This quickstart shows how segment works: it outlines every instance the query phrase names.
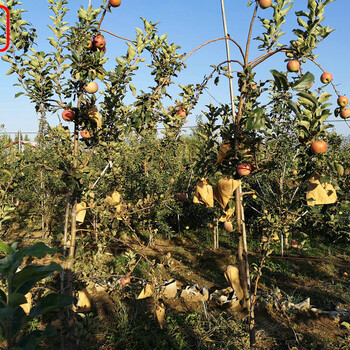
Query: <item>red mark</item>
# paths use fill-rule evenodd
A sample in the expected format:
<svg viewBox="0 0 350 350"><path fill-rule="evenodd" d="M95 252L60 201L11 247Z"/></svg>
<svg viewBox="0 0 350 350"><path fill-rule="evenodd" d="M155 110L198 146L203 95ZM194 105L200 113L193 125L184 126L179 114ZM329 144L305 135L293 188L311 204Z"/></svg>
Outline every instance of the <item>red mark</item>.
<svg viewBox="0 0 350 350"><path fill-rule="evenodd" d="M0 5L0 9L3 9L6 14L6 43L5 47L0 49L0 52L4 52L5 51L9 48L10 42L10 13L7 7L3 5Z"/></svg>

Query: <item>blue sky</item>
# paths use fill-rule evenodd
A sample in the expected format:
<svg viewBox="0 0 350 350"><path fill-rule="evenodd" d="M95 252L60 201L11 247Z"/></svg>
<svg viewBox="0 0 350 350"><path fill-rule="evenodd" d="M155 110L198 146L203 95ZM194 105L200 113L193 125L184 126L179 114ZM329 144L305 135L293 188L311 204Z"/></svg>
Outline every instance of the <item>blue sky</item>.
<svg viewBox="0 0 350 350"><path fill-rule="evenodd" d="M180 52L188 53L205 42L223 36L220 0L122 0L122 5L106 16L102 28L131 39L135 38L135 27L143 28L141 17L153 22L160 22L158 29L160 34L168 33L168 41L181 46ZM350 72L349 57L350 51L349 24L350 0L337 0L326 7L326 18L323 22L336 30L320 45L316 52L320 56L317 60L326 71L332 72L337 89L344 95L350 96ZM0 61L0 101L1 107L0 124L5 124L6 131L36 131L38 124L34 108L24 96L14 99L14 95L21 90L12 86L16 81L16 75L7 76L3 74L10 68L6 62ZM192 55L187 61L187 69L180 73L171 91L175 96L180 91L176 84L200 83L204 76L212 73L210 65L219 63L226 60L225 41L218 41L203 48ZM244 46L253 9L253 5L247 9L248 0L225 0L225 6L229 34ZM50 50L46 38L52 34L46 26L50 23L46 0L22 0L23 7L29 10L24 16L36 27L39 37L37 50ZM196 116L211 102L216 105L216 100L225 103L229 103L228 81L221 79L219 86L209 85L211 96L207 91L201 96L198 106L188 117L188 126L195 125ZM108 63L107 67L111 68L115 62L115 57L125 54L127 47L124 42L106 34ZM257 70L257 80L270 79L269 69L285 70L285 55L280 53ZM306 10L307 0L294 0L293 9L289 12L284 30L288 34L280 41L287 44L291 38L291 31L296 25L295 11ZM70 11L69 20L75 22L75 15L80 5L88 5L89 0L69 0ZM321 85L318 78L322 72L315 65L308 63L303 66L304 71L311 71L316 77L315 88ZM136 87L145 87L149 78L145 70L141 70L135 80ZM343 120L334 123L337 132L348 136L350 129ZM253 41L250 53L250 60L258 56L257 42ZM257 15L268 18L272 15L272 9L260 10ZM260 22L256 20L252 37L258 36L261 29ZM58 114L47 117L51 125L59 123ZM335 104L336 98L333 90L329 87L325 90L333 95L331 101ZM231 58L234 59L238 51L231 45ZM93 5L98 6L101 0L91 0ZM233 65L233 70L239 69ZM235 90L237 85L235 80L234 84Z"/></svg>

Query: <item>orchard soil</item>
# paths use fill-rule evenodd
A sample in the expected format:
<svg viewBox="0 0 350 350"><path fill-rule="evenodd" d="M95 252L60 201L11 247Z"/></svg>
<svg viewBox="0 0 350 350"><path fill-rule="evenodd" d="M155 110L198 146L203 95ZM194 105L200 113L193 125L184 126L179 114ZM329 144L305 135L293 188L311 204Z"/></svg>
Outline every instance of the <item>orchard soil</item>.
<svg viewBox="0 0 350 350"><path fill-rule="evenodd" d="M175 279L181 289L198 283L200 288L207 286L210 292L229 287L223 274L227 266L236 264L235 236L221 237L221 247L214 251L210 246L210 238L198 240L198 235L186 231L181 238L165 239L156 238L150 247L146 236L128 236L110 241L103 249L96 241L77 250L75 269L77 283L74 289L78 290L92 282L111 281L111 276L118 275L118 269L123 269L122 264L126 264L124 257L132 252L136 260L129 267L131 282L130 286L117 285L106 293L92 296L93 307L91 312L70 317L73 322L64 321L63 329L59 330L55 339L47 341L42 345L47 349L60 349L61 331L65 344L65 349L220 349L249 349L247 319L245 312L236 312L208 303L185 303L181 298L156 300L155 296L138 301L132 286L142 279L159 283ZM259 285L259 292L263 297L256 307L256 323L257 349L272 350L284 350L302 346L306 349L349 349L350 331L338 321L325 316L317 316L309 311L282 310L275 296L280 294L281 302L287 300L297 303L309 297L312 305L320 309L331 311L339 308L350 310L350 248L345 245L341 247L330 247L326 250L314 249L288 249L282 258L277 251L267 261ZM154 311L159 302L164 302L166 313L163 329L158 326ZM34 243L36 235L25 236L12 234L4 239L8 241L19 240L24 244ZM38 288L53 288L60 283L57 275L49 284ZM250 263L259 263L259 256L251 253L249 257ZM98 267L92 272L87 269L97 263L92 256L98 259ZM38 325L38 329L52 321L46 318ZM112 274L102 267L114 265L115 269ZM125 270L118 278L125 276Z"/></svg>

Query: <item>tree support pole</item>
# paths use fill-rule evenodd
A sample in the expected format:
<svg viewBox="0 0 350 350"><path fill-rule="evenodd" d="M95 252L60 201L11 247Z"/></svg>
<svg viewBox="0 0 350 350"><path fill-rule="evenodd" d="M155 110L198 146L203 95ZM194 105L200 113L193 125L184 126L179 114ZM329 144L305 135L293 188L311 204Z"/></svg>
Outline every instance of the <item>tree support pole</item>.
<svg viewBox="0 0 350 350"><path fill-rule="evenodd" d="M254 311L251 307L250 288L250 282L249 269L248 254L244 213L242 193L241 185L235 190L236 210L236 219L238 234L239 235L238 250L237 254L240 273L240 279L244 293L244 307L247 307L249 315L249 328L251 349L254 349L255 345L255 332ZM229 84L232 115L232 120L235 127L234 132L235 140L234 144L236 153L238 146L238 141L240 134L239 120L237 120L236 116L234 100L233 81L231 66L231 61L229 45L229 35L227 32L227 25L224 4L224 0L221 0L221 5L223 25L225 37L229 76Z"/></svg>

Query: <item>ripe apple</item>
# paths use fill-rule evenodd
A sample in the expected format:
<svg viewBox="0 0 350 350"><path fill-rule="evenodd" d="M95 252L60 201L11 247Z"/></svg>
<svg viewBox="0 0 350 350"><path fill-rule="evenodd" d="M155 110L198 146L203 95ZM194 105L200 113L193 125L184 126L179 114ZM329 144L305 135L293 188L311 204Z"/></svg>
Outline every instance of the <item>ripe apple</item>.
<svg viewBox="0 0 350 350"><path fill-rule="evenodd" d="M65 110L62 112L62 116L63 120L68 121L73 121L75 117L75 115L74 111L70 110Z"/></svg>
<svg viewBox="0 0 350 350"><path fill-rule="evenodd" d="M234 230L232 222L228 221L225 221L224 224L224 229L228 232L233 232Z"/></svg>
<svg viewBox="0 0 350 350"><path fill-rule="evenodd" d="M289 61L287 65L287 70L290 72L295 72L299 71L300 67L300 62L298 60L294 59L294 60Z"/></svg>
<svg viewBox="0 0 350 350"><path fill-rule="evenodd" d="M92 137L93 135L93 131L89 132L88 130L84 129L80 132L82 138L87 139Z"/></svg>
<svg viewBox="0 0 350 350"><path fill-rule="evenodd" d="M239 164L237 167L237 173L242 176L245 176L250 174L252 170L252 167L250 163L242 163L244 164Z"/></svg>
<svg viewBox="0 0 350 350"><path fill-rule="evenodd" d="M327 144L326 142L322 140L323 141L313 141L311 144L311 150L314 154L318 154L326 152L327 148Z"/></svg>
<svg viewBox="0 0 350 350"><path fill-rule="evenodd" d="M331 82L332 80L332 74L329 72L324 72L321 76L321 78L320 79L323 84L327 84Z"/></svg>
<svg viewBox="0 0 350 350"><path fill-rule="evenodd" d="M349 118L350 116L350 108L343 108L340 112L340 117L344 119Z"/></svg>
<svg viewBox="0 0 350 350"><path fill-rule="evenodd" d="M109 5L112 7L119 7L121 4L121 0L109 0Z"/></svg>
<svg viewBox="0 0 350 350"><path fill-rule="evenodd" d="M349 103L349 99L345 96L339 96L337 100L337 102L338 106L343 107L344 107Z"/></svg>
<svg viewBox="0 0 350 350"><path fill-rule="evenodd" d="M87 93L94 93L98 91L98 84L95 82L89 82L84 88Z"/></svg>
<svg viewBox="0 0 350 350"><path fill-rule="evenodd" d="M187 200L187 194L185 193L177 193L176 196L177 200L181 202L186 202Z"/></svg>
<svg viewBox="0 0 350 350"><path fill-rule="evenodd" d="M299 172L295 169L293 169L292 172L293 175L297 175L298 173Z"/></svg>
<svg viewBox="0 0 350 350"><path fill-rule="evenodd" d="M130 283L130 277L128 276L124 277L126 278L121 278L121 284L124 286Z"/></svg>
<svg viewBox="0 0 350 350"><path fill-rule="evenodd" d="M259 6L263 9L265 9L271 6L272 4L272 0L259 0Z"/></svg>
<svg viewBox="0 0 350 350"><path fill-rule="evenodd" d="M93 42L94 46L99 49L103 49L105 47L106 43L106 42L103 35L96 35L98 36L94 37Z"/></svg>
<svg viewBox="0 0 350 350"><path fill-rule="evenodd" d="M292 240L291 242L291 246L294 248L298 248L298 242L296 240Z"/></svg>
<svg viewBox="0 0 350 350"><path fill-rule="evenodd" d="M186 112L184 110L180 109L178 112L178 115L182 117L182 118L186 118Z"/></svg>

